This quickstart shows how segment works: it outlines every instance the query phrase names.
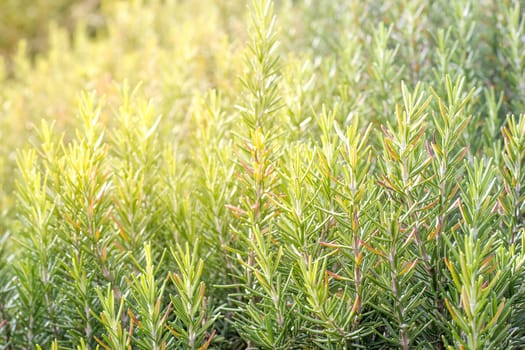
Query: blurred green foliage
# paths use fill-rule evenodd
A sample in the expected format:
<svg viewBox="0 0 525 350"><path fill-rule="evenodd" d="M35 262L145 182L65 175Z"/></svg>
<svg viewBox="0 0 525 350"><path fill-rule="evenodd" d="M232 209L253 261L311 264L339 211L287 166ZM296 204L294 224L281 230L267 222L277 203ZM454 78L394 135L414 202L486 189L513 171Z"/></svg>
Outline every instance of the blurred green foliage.
<svg viewBox="0 0 525 350"><path fill-rule="evenodd" d="M1 16L0 27L0 54L9 55L13 53L16 49L20 40L25 39L29 44L30 52L35 53L44 50L47 46L47 39L49 32L49 27L50 23L55 23L72 29L78 21L83 21L89 24L93 30L99 27L103 24L103 18L100 12L100 0L55 0L51 1L45 0L5 0L0 3L0 12Z"/></svg>

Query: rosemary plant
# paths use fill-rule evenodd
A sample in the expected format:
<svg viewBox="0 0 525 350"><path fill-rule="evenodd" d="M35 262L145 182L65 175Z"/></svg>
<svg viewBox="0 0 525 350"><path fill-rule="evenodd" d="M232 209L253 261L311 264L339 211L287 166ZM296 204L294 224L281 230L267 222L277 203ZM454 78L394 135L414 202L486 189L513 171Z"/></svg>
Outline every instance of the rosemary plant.
<svg viewBox="0 0 525 350"><path fill-rule="evenodd" d="M0 24L0 114L0 350L266 349L525 349L525 177L524 18L522 1L368 0L332 1L253 0L249 3L218 0L186 1L163 0L34 2L36 17L24 18L20 2L6 0L0 9L7 22ZM57 20L43 23L44 12ZM5 23L19 24L10 32Z"/></svg>

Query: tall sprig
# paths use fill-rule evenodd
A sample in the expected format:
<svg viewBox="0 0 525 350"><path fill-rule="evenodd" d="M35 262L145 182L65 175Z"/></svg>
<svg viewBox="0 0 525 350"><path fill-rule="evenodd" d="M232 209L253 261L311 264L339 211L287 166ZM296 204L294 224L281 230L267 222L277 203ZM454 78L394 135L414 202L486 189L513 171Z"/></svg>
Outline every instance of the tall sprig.
<svg viewBox="0 0 525 350"><path fill-rule="evenodd" d="M239 332L245 336L248 341L248 346L256 345L265 348L283 348L290 337L289 311L285 296L287 291L288 277L279 272L282 249L275 246L275 229L274 220L277 213L271 200L278 179L274 168L279 149L275 140L277 135L276 116L281 106L278 87L280 76L279 57L276 51L278 46L277 41L276 20L273 14L273 2L268 0L254 0L251 7L251 16L250 39L245 60L246 72L241 80L244 90L242 105L237 106L240 113L245 130L239 138L238 181L242 189L239 206L230 206L233 213L239 217L241 222L235 229L245 248L236 251L243 273L241 277L245 284L241 287L246 291L236 300L239 307L236 324ZM245 300L245 295L251 295L251 301Z"/></svg>

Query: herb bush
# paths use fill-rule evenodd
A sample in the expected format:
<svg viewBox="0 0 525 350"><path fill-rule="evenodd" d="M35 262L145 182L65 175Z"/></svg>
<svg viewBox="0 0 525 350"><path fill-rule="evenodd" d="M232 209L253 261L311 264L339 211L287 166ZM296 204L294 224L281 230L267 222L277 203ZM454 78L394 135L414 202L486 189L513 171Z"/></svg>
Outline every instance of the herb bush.
<svg viewBox="0 0 525 350"><path fill-rule="evenodd" d="M524 234L525 220L525 98L525 21L520 1L433 0L367 1L286 1L254 0L248 8L242 1L103 1L99 11L105 28L93 37L82 20L72 32L50 25L47 49L32 57L24 40L15 54L4 57L0 72L0 349L348 349L352 348L505 349L525 347Z"/></svg>

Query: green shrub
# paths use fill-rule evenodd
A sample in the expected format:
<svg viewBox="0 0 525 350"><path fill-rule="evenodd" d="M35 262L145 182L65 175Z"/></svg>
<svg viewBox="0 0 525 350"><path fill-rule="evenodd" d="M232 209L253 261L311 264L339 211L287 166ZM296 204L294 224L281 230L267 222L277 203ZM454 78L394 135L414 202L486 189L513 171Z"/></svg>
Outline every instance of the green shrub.
<svg viewBox="0 0 525 350"><path fill-rule="evenodd" d="M93 37L82 20L72 32L50 25L47 48L32 58L25 42L1 64L0 78L0 349L347 349L354 348L517 349L525 347L525 128L523 88L525 35L520 1L297 1L254 0L248 8L240 1L104 1L98 11L104 19L104 29Z"/></svg>

